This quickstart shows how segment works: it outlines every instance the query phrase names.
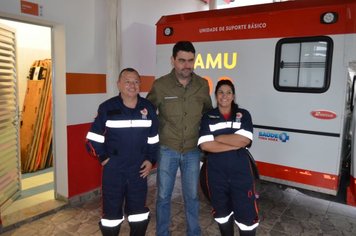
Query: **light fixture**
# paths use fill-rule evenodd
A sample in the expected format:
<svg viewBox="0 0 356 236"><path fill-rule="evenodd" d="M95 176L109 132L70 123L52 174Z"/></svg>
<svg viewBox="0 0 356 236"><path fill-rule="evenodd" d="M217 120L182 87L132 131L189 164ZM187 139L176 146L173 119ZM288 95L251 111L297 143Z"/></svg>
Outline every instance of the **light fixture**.
<svg viewBox="0 0 356 236"><path fill-rule="evenodd" d="M322 14L320 19L321 23L326 24L332 24L337 22L338 18L338 14L335 12L326 12Z"/></svg>
<svg viewBox="0 0 356 236"><path fill-rule="evenodd" d="M164 32L164 36L171 36L173 33L173 28L171 27L168 27L164 28L164 30L163 34Z"/></svg>

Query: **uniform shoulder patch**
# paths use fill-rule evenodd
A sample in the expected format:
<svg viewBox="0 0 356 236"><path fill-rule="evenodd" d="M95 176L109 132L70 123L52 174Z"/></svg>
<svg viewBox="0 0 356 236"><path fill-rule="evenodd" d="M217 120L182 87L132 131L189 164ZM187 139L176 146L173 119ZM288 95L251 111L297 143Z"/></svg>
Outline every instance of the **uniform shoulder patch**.
<svg viewBox="0 0 356 236"><path fill-rule="evenodd" d="M142 119L147 119L148 111L146 108L142 108L144 109L140 110L141 116L142 114Z"/></svg>

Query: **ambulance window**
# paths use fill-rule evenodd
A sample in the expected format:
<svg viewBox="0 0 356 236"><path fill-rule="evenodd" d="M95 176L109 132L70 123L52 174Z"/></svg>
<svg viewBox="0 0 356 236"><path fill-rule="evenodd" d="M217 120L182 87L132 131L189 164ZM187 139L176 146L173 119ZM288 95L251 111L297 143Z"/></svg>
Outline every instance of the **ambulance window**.
<svg viewBox="0 0 356 236"><path fill-rule="evenodd" d="M297 38L285 38L278 41L276 48L276 53L274 77L274 87L280 91L291 92L324 93L329 88L331 68L331 60L333 48L333 43L331 38L324 36L317 36L319 37Z"/></svg>

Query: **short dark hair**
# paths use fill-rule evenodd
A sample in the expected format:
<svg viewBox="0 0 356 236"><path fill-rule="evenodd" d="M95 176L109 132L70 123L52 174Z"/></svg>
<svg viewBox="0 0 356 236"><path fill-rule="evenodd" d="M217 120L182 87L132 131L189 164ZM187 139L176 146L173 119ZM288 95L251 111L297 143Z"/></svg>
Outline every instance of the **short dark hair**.
<svg viewBox="0 0 356 236"><path fill-rule="evenodd" d="M135 72L138 76L139 78L140 76L137 70L133 68L127 67L129 68L126 68L122 69L120 73L119 74L118 79L120 79L123 73L127 71L128 72Z"/></svg>
<svg viewBox="0 0 356 236"><path fill-rule="evenodd" d="M194 55L195 53L195 49L193 45L190 41L179 41L174 45L172 54L173 58L176 58L177 54L179 51L192 52Z"/></svg>

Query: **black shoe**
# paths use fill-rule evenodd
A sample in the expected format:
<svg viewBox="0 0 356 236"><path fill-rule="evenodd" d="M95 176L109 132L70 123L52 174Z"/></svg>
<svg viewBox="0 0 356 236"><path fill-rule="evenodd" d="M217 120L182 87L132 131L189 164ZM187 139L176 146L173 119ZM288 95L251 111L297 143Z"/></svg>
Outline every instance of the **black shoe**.
<svg viewBox="0 0 356 236"><path fill-rule="evenodd" d="M225 223L222 224L218 223L219 228L221 235L222 236L233 236L234 234L234 227L233 216L230 216L229 220Z"/></svg>
<svg viewBox="0 0 356 236"><path fill-rule="evenodd" d="M144 236L146 232L148 226L149 220L149 218L143 221L135 222L129 222L130 230L130 236Z"/></svg>
<svg viewBox="0 0 356 236"><path fill-rule="evenodd" d="M255 229L248 231L243 231L239 229L239 232L240 236L255 236L256 234L256 227Z"/></svg>
<svg viewBox="0 0 356 236"><path fill-rule="evenodd" d="M102 222L99 222L99 227L103 236L118 236L120 231L121 224L117 225L119 226L111 227L104 226L100 223Z"/></svg>

